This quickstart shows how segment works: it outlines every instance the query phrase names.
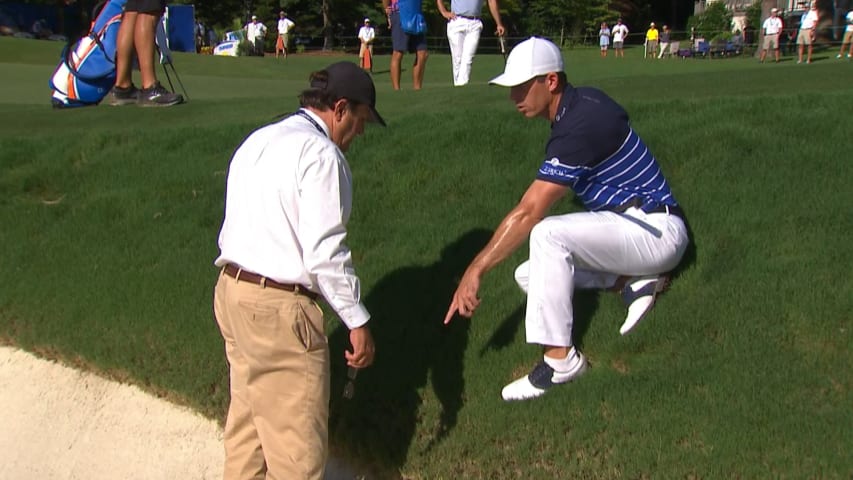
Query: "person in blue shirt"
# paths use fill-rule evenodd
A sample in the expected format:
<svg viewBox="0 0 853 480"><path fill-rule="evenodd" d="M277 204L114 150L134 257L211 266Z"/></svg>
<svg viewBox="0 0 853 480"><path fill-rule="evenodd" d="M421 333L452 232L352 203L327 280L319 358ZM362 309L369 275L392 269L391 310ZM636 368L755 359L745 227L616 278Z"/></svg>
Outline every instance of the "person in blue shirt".
<svg viewBox="0 0 853 480"><path fill-rule="evenodd" d="M529 239L529 259L515 270L515 280L527 294L526 341L543 346L544 356L530 373L512 382L501 391L504 401L523 400L541 396L554 386L569 382L586 371L587 358L574 346L572 335L573 316L572 301L575 288L621 289L628 313L619 331L624 335L637 325L654 304L655 297L665 284L666 275L678 265L689 243L687 223L654 156L630 124L627 112L601 90L573 86L567 81L559 48L549 41L535 36L517 45L509 55L504 73L489 83L510 88L510 97L519 112L527 118L543 117L552 123L551 133L536 177L516 207L507 214L484 249L474 258L461 279L444 320L448 324L456 314L470 318L480 303L478 292L482 277ZM546 217L548 210L571 189L588 211Z"/></svg>

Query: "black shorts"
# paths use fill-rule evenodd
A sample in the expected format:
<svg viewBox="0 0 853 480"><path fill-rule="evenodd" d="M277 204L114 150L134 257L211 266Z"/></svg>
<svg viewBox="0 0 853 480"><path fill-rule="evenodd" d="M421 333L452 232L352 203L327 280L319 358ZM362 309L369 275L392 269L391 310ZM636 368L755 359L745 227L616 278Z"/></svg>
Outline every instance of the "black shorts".
<svg viewBox="0 0 853 480"><path fill-rule="evenodd" d="M165 0L127 0L124 11L162 14L165 10L166 2Z"/></svg>
<svg viewBox="0 0 853 480"><path fill-rule="evenodd" d="M392 12L390 17L392 38L392 49L395 51L414 53L417 51L423 51L427 50L427 43L425 34L417 35L412 35L405 33L402 29L399 12Z"/></svg>

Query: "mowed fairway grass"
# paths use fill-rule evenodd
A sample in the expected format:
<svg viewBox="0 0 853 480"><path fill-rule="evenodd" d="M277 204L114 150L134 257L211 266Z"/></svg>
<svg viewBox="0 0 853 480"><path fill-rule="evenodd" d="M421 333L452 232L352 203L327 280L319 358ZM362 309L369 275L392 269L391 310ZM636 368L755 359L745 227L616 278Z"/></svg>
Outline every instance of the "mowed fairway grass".
<svg viewBox="0 0 853 480"><path fill-rule="evenodd" d="M617 333L625 312L615 293L578 292L575 337L593 367L581 379L532 402L506 404L500 398L500 387L533 367L541 352L524 341L524 297L513 281L513 268L527 257L526 246L486 276L481 289L482 304L474 318L441 325L456 279L502 218L523 194L542 160L550 125L516 114L506 90L485 84L503 68L501 56L479 55L474 62L472 85L452 88L448 55L434 54L428 60L424 91L411 91L411 54L404 57L403 92L391 91L386 54L375 59L378 106L389 127L369 127L348 154L355 181L354 210L348 234L377 346L376 365L358 375L354 400L343 401L345 332L332 312L327 315L333 363L331 449L377 479L851 478L853 474L853 302L851 114L853 110L853 63L835 60L834 52L819 52L813 65L760 64L753 59L642 61L639 49L628 50L626 59L599 59L596 49L564 51L571 82L603 88L627 108L635 128L654 152L689 217L695 240L673 285L646 320L626 338ZM293 55L285 62L269 58L229 58L176 54L175 64L192 100L186 105L165 109L95 107L70 111L51 110L47 85L62 45L0 37L0 341L132 383L222 421L228 404L228 370L211 303L227 166L233 150L251 130L294 108L310 71L347 56ZM577 211L579 204L566 197L553 212Z"/></svg>

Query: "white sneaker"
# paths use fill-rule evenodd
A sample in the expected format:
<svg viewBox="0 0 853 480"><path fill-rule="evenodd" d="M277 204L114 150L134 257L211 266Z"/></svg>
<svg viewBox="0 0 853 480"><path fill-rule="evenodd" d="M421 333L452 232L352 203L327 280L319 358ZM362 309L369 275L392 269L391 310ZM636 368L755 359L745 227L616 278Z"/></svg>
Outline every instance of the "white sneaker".
<svg viewBox="0 0 853 480"><path fill-rule="evenodd" d="M622 291L622 297L628 311L626 317L620 329L620 334L625 335L638 324L653 307L657 294L665 288L666 282L661 278L657 276L649 277L636 277L629 280Z"/></svg>
<svg viewBox="0 0 853 480"><path fill-rule="evenodd" d="M841 54L837 54L836 57L837 59L841 59L842 57L842 55Z"/></svg>
<svg viewBox="0 0 853 480"><path fill-rule="evenodd" d="M504 401L517 401L531 399L543 396L552 386L570 382L584 373L588 366L585 356L580 352L576 350L576 361L571 369L566 372L559 372L555 370L544 361L540 361L529 374L514 381L503 388L501 394Z"/></svg>

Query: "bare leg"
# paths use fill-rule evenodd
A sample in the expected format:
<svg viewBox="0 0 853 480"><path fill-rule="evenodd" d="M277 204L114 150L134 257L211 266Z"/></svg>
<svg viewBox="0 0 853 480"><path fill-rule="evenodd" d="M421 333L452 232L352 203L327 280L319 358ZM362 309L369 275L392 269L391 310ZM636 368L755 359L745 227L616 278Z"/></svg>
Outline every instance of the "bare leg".
<svg viewBox="0 0 853 480"><path fill-rule="evenodd" d="M565 359L568 355L569 351L572 347L558 346L552 346L544 345L544 355L547 357L557 359Z"/></svg>
<svg viewBox="0 0 853 480"><path fill-rule="evenodd" d="M155 14L139 12L136 21L134 33L134 42L140 69L142 84L143 89L153 87L157 82L154 65L155 43L155 34L157 23L160 17L159 13Z"/></svg>
<svg viewBox="0 0 853 480"><path fill-rule="evenodd" d="M115 86L122 88L128 88L132 85L131 67L134 48L134 35L137 12L125 12L118 31L116 58L116 77Z"/></svg>
<svg viewBox="0 0 853 480"><path fill-rule="evenodd" d="M416 51L416 58L415 63L413 66L413 88L416 90L420 90L422 87L425 69L425 64L428 56L428 52L426 50Z"/></svg>
<svg viewBox="0 0 853 480"><path fill-rule="evenodd" d="M403 56L403 52L399 51L393 51L390 63L390 72L392 87L395 90L400 90L401 62Z"/></svg>

